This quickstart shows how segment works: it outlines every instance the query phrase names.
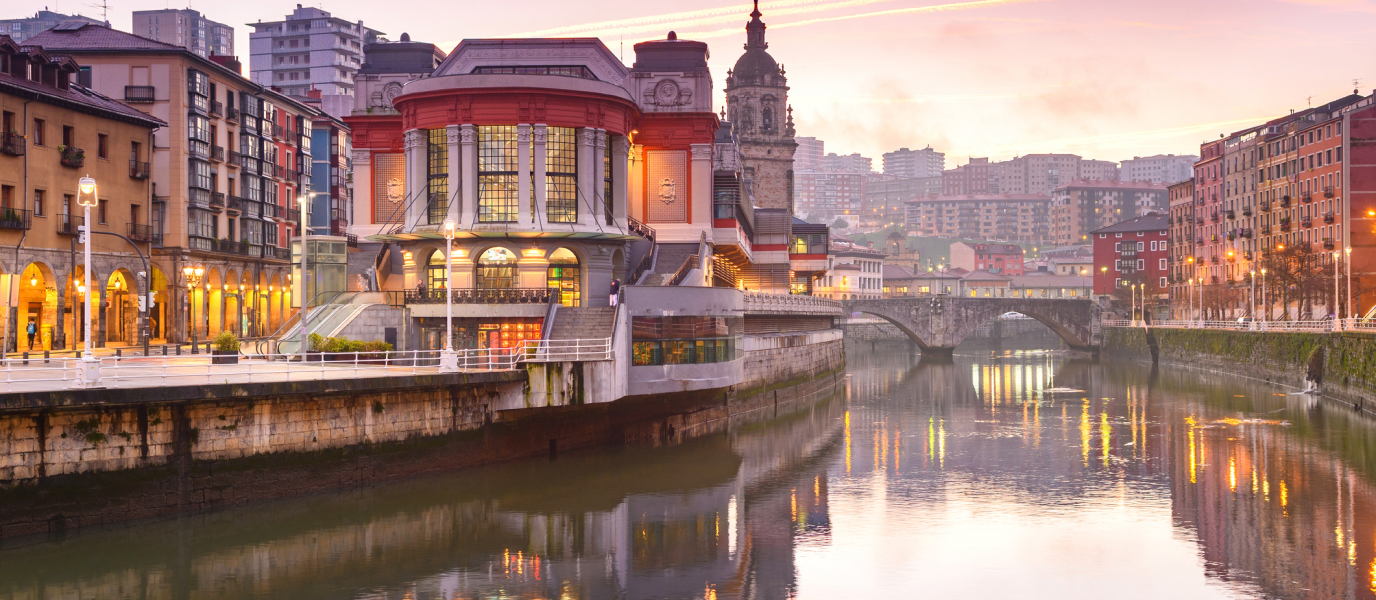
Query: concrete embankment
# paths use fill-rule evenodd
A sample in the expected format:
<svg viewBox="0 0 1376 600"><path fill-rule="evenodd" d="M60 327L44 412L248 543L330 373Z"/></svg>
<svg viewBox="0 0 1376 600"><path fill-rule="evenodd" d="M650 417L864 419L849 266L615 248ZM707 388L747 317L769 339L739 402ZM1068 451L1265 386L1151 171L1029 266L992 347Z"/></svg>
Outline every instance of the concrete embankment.
<svg viewBox="0 0 1376 600"><path fill-rule="evenodd" d="M1376 335L1361 333L1262 332L1189 329L1106 327L1103 331L1102 355L1106 358L1144 361L1206 369L1265 380L1304 389L1309 381L1317 382L1325 396L1368 409L1376 408Z"/></svg>
<svg viewBox="0 0 1376 600"><path fill-rule="evenodd" d="M624 398L613 402L531 407L525 372L425 376L310 382L211 385L130 390L80 390L0 396L0 540L63 532L144 518L195 513L262 500L371 485L385 481L592 446L673 440L685 431L711 429L743 414L771 409L790 398L825 395L844 382L844 355L838 338L802 348L764 347L744 353L753 377L733 388Z"/></svg>

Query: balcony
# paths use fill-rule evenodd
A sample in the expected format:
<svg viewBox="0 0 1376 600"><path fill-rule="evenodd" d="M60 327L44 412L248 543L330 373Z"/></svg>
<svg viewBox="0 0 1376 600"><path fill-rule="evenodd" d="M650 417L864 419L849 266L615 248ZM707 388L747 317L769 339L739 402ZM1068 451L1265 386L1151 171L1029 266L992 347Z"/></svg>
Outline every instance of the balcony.
<svg viewBox="0 0 1376 600"><path fill-rule="evenodd" d="M1313 197L1311 193L1307 192L1304 192L1301 197L1301 201L1304 203L1309 203L1313 201Z"/></svg>
<svg viewBox="0 0 1376 600"><path fill-rule="evenodd" d="M232 196L228 196L226 206L227 210L237 213L242 212L244 204L246 201L243 197Z"/></svg>
<svg viewBox="0 0 1376 600"><path fill-rule="evenodd" d="M1325 198L1332 198L1335 196L1334 187L1328 186L1323 188L1323 194Z"/></svg>
<svg viewBox="0 0 1376 600"><path fill-rule="evenodd" d="M1215 255L1210 257L1210 263L1215 264L1219 264L1219 259L1217 255Z"/></svg>
<svg viewBox="0 0 1376 600"><path fill-rule="evenodd" d="M1333 224L1335 221L1335 215L1331 212L1323 215L1323 222L1327 224Z"/></svg>
<svg viewBox="0 0 1376 600"><path fill-rule="evenodd" d="M1324 249L1330 251L1335 250L1335 242L1330 238L1324 238L1322 242Z"/></svg>
<svg viewBox="0 0 1376 600"><path fill-rule="evenodd" d="M1291 207L1291 197L1285 194L1280 201L1280 206L1283 208L1287 208Z"/></svg>
<svg viewBox="0 0 1376 600"><path fill-rule="evenodd" d="M1242 210L1242 215L1245 217L1251 217L1253 214L1251 207L1244 207Z"/></svg>
<svg viewBox="0 0 1376 600"><path fill-rule="evenodd" d="M1243 259L1249 261L1251 261L1253 258L1252 252L1248 251L1244 251L1243 254Z"/></svg>
<svg viewBox="0 0 1376 600"><path fill-rule="evenodd" d="M284 218L283 215L285 211L280 205L269 203L262 203L262 218L280 219Z"/></svg>
<svg viewBox="0 0 1376 600"><path fill-rule="evenodd" d="M1204 238L1200 237L1195 239L1195 245L1200 245L1200 246L1204 245Z"/></svg>
<svg viewBox="0 0 1376 600"><path fill-rule="evenodd" d="M61 152L60 163L64 166L72 168L82 168L84 165L84 150L72 147L58 147Z"/></svg>
<svg viewBox="0 0 1376 600"><path fill-rule="evenodd" d="M5 207L0 209L0 229L21 230L28 230L31 226L30 218L31 214L29 210L18 209Z"/></svg>
<svg viewBox="0 0 1376 600"><path fill-rule="evenodd" d="M547 288L508 288L486 289L471 288L450 290L453 304L548 304L551 296L551 290ZM390 295L403 295L404 304L442 304L446 303L445 290L426 290L418 289L401 292L386 292Z"/></svg>
<svg viewBox="0 0 1376 600"><path fill-rule="evenodd" d="M225 148L222 146L215 145L217 146L211 146L210 153L210 159L215 162L224 162L225 158Z"/></svg>
<svg viewBox="0 0 1376 600"><path fill-rule="evenodd" d="M214 240L214 250L219 252L231 254L244 255L249 255L249 245L247 241L236 241L228 239L221 239L219 240Z"/></svg>
<svg viewBox="0 0 1376 600"><path fill-rule="evenodd" d="M155 88L152 86L125 86L124 91L124 103L151 103L155 101Z"/></svg>
<svg viewBox="0 0 1376 600"><path fill-rule="evenodd" d="M151 167L149 162L143 162L135 160L130 160L130 177L134 179L146 180L150 177L151 171Z"/></svg>
<svg viewBox="0 0 1376 600"><path fill-rule="evenodd" d="M1266 235L1271 233L1271 229L1269 225L1264 225L1260 227L1260 232L1262 235Z"/></svg>
<svg viewBox="0 0 1376 600"><path fill-rule="evenodd" d="M1205 219L1201 216L1195 219L1195 224L1198 225L1202 225L1205 223Z"/></svg>
<svg viewBox="0 0 1376 600"><path fill-rule="evenodd" d="M221 192L210 192L209 206L213 207L223 208L225 205L225 194Z"/></svg>
<svg viewBox="0 0 1376 600"><path fill-rule="evenodd" d="M225 118L226 120L231 122L239 120L239 110L232 106L228 106L230 107L226 107Z"/></svg>
<svg viewBox="0 0 1376 600"><path fill-rule="evenodd" d="M272 137L279 140L283 139L285 130L281 125L275 124L270 124L270 132Z"/></svg>
<svg viewBox="0 0 1376 600"><path fill-rule="evenodd" d="M271 253L264 252L264 256L281 260L291 260L291 254L290 249L286 248L270 247Z"/></svg>
<svg viewBox="0 0 1376 600"><path fill-rule="evenodd" d="M26 140L24 136L17 133L4 133L0 135L0 154L4 154L14 156L21 156L25 154L26 150Z"/></svg>
<svg viewBox="0 0 1376 600"><path fill-rule="evenodd" d="M160 245L161 241L160 236L158 236L151 225L130 223L128 225L128 237L132 240L136 242L154 243Z"/></svg>
<svg viewBox="0 0 1376 600"><path fill-rule="evenodd" d="M1291 230L1291 223L1287 220L1279 222L1279 229L1283 232L1287 232Z"/></svg>
<svg viewBox="0 0 1376 600"><path fill-rule="evenodd" d="M1313 220L1306 218L1302 219L1300 223L1302 228L1309 228L1313 226Z"/></svg>
<svg viewBox="0 0 1376 600"><path fill-rule="evenodd" d="M1226 212L1225 210L1226 218L1226 219L1230 220L1234 220L1236 217L1235 212L1232 210L1227 210Z"/></svg>
<svg viewBox="0 0 1376 600"><path fill-rule="evenodd" d="M1238 230L1238 236L1244 239L1253 239L1253 230L1249 228Z"/></svg>
<svg viewBox="0 0 1376 600"><path fill-rule="evenodd" d="M209 115L213 117L218 117L222 116L223 112L223 103L218 101L212 101L209 108Z"/></svg>
<svg viewBox="0 0 1376 600"><path fill-rule="evenodd" d="M1269 202L1261 202L1259 206L1260 211L1265 212L1270 211L1271 207Z"/></svg>
<svg viewBox="0 0 1376 600"><path fill-rule="evenodd" d="M1210 218L1210 222L1215 223L1219 223L1220 221L1220 215L1216 212L1215 212L1211 214Z"/></svg>
<svg viewBox="0 0 1376 600"><path fill-rule="evenodd" d="M57 233L64 235L77 235L81 232L79 230L84 222L84 217L70 214L59 214L57 217Z"/></svg>
<svg viewBox="0 0 1376 600"><path fill-rule="evenodd" d="M244 156L240 153L232 150L228 152L228 159L227 164L232 167L240 167Z"/></svg>

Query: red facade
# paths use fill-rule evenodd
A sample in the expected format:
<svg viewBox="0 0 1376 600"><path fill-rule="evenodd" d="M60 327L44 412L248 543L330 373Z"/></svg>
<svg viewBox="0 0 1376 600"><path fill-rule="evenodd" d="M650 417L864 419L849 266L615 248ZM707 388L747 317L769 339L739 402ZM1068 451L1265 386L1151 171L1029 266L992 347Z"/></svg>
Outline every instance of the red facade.
<svg viewBox="0 0 1376 600"><path fill-rule="evenodd" d="M1164 294L1168 291L1168 235L1167 217L1163 215L1148 215L1093 232L1094 280L1094 294L1099 295L1113 294L1118 288L1134 284L1146 284L1151 295Z"/></svg>

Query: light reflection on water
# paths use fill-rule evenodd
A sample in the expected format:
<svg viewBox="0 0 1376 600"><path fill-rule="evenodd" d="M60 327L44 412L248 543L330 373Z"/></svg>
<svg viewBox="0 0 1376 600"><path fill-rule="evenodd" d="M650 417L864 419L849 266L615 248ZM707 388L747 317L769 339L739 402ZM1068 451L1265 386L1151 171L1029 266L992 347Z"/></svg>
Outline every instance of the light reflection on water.
<svg viewBox="0 0 1376 600"><path fill-rule="evenodd" d="M1376 598L1376 496L1370 484L1376 463L1376 430L1368 417L1253 382L1186 370L1072 361L1060 353L992 345L964 347L952 365L922 365L904 345L848 347L850 374L836 399L814 398L736 421L727 432L707 432L679 444L562 454L557 461L530 461L393 484L364 491L331 494L0 549L0 598L859 598L863 597L1156 598Z"/></svg>

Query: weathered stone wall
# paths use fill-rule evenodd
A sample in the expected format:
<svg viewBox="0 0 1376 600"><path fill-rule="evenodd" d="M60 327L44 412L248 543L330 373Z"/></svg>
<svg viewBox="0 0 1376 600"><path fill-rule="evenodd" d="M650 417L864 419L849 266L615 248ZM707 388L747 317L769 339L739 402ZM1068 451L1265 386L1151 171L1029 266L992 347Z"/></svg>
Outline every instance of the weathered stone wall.
<svg viewBox="0 0 1376 600"><path fill-rule="evenodd" d="M801 334L785 334L744 337L744 378L737 389L750 393L756 390L795 384L802 380L844 369L845 363L843 332L837 329Z"/></svg>
<svg viewBox="0 0 1376 600"><path fill-rule="evenodd" d="M1361 333L1262 332L1150 328L1104 328L1102 353L1104 357L1151 361L1151 346L1156 345L1159 363L1223 371L1303 388L1313 360L1324 395L1361 406L1376 398L1376 335Z"/></svg>

